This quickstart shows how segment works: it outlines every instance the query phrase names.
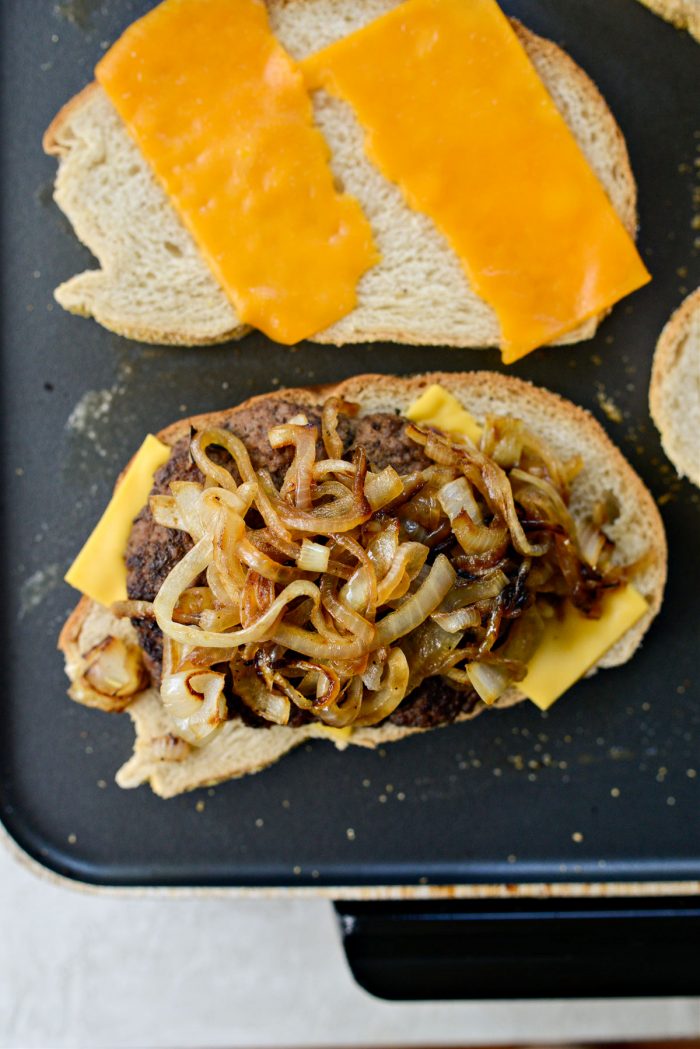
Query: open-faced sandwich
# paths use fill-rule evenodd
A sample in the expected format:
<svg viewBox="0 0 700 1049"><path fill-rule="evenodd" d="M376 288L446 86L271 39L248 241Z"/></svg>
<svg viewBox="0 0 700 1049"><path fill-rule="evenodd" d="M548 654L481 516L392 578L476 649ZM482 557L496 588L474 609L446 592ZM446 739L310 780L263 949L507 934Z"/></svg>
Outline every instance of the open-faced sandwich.
<svg viewBox="0 0 700 1049"><path fill-rule="evenodd" d="M136 751L117 776L124 788L148 781L163 796L259 770L311 736L370 747L530 698L544 710L583 674L629 660L660 607L666 574L666 539L655 503L639 478L590 414L544 389L490 372L399 378L366 374L329 388L285 390L254 398L233 409L182 420L147 441L119 480L111 505L66 578L85 593L59 637L74 700L109 711L128 710L136 726Z"/></svg>
<svg viewBox="0 0 700 1049"><path fill-rule="evenodd" d="M595 85L560 48L505 17L492 0L167 0L129 28L96 66L96 80L63 108L45 134L45 149L60 159L54 197L101 266L71 278L55 292L60 304L129 337L151 342L193 345L242 337L252 325L283 344L306 338L333 344L387 340L421 345L500 346L508 362L547 342L589 339L607 310L650 278L635 248L636 190L622 134Z"/></svg>

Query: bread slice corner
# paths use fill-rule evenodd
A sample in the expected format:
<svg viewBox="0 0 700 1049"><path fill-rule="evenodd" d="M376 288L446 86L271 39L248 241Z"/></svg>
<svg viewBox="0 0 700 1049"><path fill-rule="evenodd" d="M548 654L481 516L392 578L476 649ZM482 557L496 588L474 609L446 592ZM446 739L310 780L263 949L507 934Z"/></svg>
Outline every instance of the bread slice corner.
<svg viewBox="0 0 700 1049"><path fill-rule="evenodd" d="M185 229L103 90L93 82L64 106L47 129L42 143L46 152L60 159L53 198L71 222L77 236L95 254L100 267L74 276L56 289L55 298L66 310L84 316L92 316L105 327L121 335L144 342L195 346L242 337L247 331L203 261L189 233Z"/></svg>

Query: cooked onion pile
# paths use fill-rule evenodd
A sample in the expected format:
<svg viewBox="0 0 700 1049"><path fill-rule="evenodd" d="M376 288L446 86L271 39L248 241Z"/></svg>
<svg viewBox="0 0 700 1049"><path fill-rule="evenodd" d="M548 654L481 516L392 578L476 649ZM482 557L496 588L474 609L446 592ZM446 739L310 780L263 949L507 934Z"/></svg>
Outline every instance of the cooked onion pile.
<svg viewBox="0 0 700 1049"><path fill-rule="evenodd" d="M271 448L292 447L293 459L279 491L266 470L254 470L244 443L224 428L194 433L190 451L204 482L171 482L171 494L151 497L150 506L158 524L186 531L195 544L169 574L154 602L122 602L120 615L154 616L164 636L162 699L184 740L198 746L208 741L228 716L227 696L235 695L253 714L279 725L312 719L333 727L376 725L390 715L407 695L429 676L440 675L453 689L473 691L489 705L524 674L548 616L554 616L565 597L588 616L598 616L604 589L619 585L625 571L611 566L611 545L600 529L615 511L601 505L592 519L577 527L567 508L570 484L582 465L578 460L562 462L515 418L488 417L478 448L467 441L409 423L406 434L422 448L431 465L401 477L392 467L373 471L361 447L347 461L337 427L339 413L354 415L357 407L331 397L323 406L320 430L302 415L268 431ZM228 452L233 473L209 454L214 447Z"/></svg>

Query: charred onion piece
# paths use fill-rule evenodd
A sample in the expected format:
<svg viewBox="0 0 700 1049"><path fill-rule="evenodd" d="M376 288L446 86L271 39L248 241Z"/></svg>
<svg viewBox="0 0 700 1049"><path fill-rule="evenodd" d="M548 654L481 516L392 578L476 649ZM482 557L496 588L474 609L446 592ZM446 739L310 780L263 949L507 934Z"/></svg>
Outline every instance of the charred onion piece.
<svg viewBox="0 0 700 1049"><path fill-rule="evenodd" d="M108 712L118 712L124 709L137 693L147 687L148 679L139 648L118 638L109 635L85 654L82 673L71 685L70 696L85 705L96 707Z"/></svg>

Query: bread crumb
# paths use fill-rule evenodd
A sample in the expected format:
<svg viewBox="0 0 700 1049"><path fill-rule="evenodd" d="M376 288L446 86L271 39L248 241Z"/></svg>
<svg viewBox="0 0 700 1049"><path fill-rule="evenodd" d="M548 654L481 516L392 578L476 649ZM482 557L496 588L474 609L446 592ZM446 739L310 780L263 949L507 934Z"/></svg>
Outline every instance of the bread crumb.
<svg viewBox="0 0 700 1049"><path fill-rule="evenodd" d="M77 838L76 834L72 833L70 835L69 833L67 840L69 844L74 844L77 842Z"/></svg>
<svg viewBox="0 0 700 1049"><path fill-rule="evenodd" d="M675 797L671 796L668 796L666 800L667 805L671 807L676 805L676 801Z"/></svg>
<svg viewBox="0 0 700 1049"><path fill-rule="evenodd" d="M293 872L296 876L301 874L301 867L297 865L296 864L293 868Z"/></svg>
<svg viewBox="0 0 700 1049"><path fill-rule="evenodd" d="M195 807L196 811L200 813L204 811L205 809L205 802L201 799L196 802L196 803Z"/></svg>
<svg viewBox="0 0 700 1049"><path fill-rule="evenodd" d="M349 841L354 841L356 836L355 831L353 828L347 828L346 831L346 835Z"/></svg>
<svg viewBox="0 0 700 1049"><path fill-rule="evenodd" d="M612 787L610 791L610 795L614 798L616 798L620 797L620 789L616 787Z"/></svg>
<svg viewBox="0 0 700 1049"><path fill-rule="evenodd" d="M572 833L571 837L573 842L580 843L584 840L583 834L577 831L577 832Z"/></svg>
<svg viewBox="0 0 700 1049"><path fill-rule="evenodd" d="M597 390L596 397L599 405L607 417L611 421L619 424L623 422L623 416L621 411L610 396L607 395L602 387Z"/></svg>
<svg viewBox="0 0 700 1049"><path fill-rule="evenodd" d="M261 818L257 818L255 821L255 827L260 828L264 826L264 820Z"/></svg>
<svg viewBox="0 0 700 1049"><path fill-rule="evenodd" d="M697 773L695 769L693 768L688 768L686 771L686 776L691 779L695 779L697 777Z"/></svg>

